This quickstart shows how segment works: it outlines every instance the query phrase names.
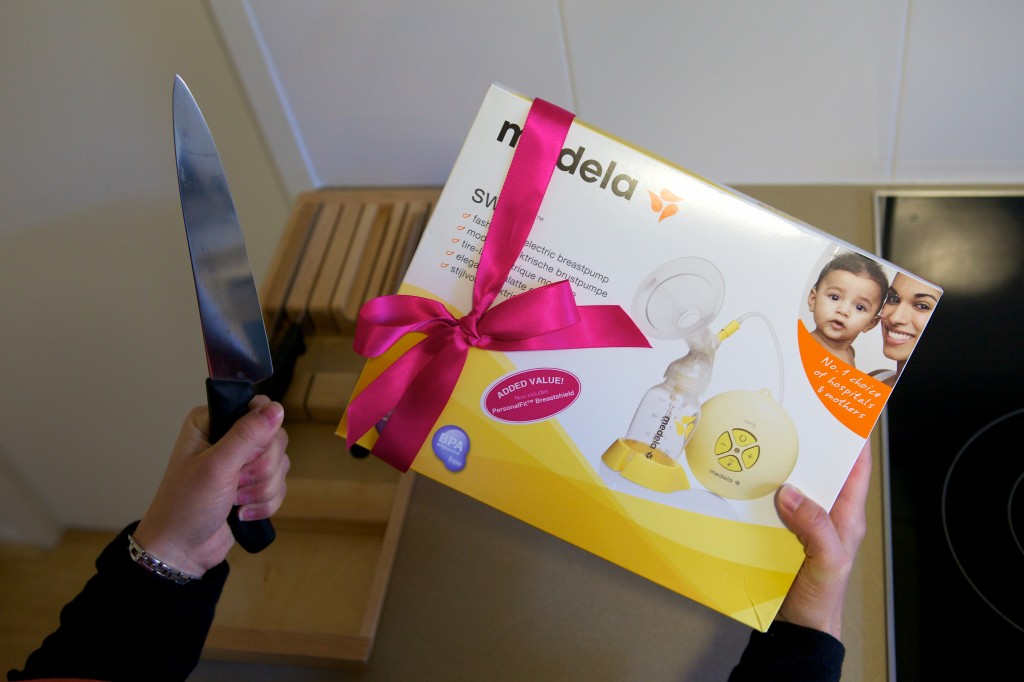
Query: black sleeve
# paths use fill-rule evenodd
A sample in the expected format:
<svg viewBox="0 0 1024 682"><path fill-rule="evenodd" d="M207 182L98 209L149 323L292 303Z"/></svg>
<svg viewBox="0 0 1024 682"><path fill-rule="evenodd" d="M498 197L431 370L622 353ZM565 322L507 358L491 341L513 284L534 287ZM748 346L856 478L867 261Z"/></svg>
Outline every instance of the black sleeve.
<svg viewBox="0 0 1024 682"><path fill-rule="evenodd" d="M815 682L834 682L839 681L846 649L839 640L829 634L813 629L782 622L773 622L766 633L752 632L749 642L739 662L730 675L729 682L769 682L775 680Z"/></svg>
<svg viewBox="0 0 1024 682"><path fill-rule="evenodd" d="M197 664L229 571L226 561L206 572L202 579L180 585L154 574L135 564L129 556L127 536L138 524L132 524L123 530L102 552L96 562L97 572L87 583L80 594L62 608L59 626L27 660L23 670L8 672L8 680L27 680L45 677L72 677L102 680L185 680Z"/></svg>

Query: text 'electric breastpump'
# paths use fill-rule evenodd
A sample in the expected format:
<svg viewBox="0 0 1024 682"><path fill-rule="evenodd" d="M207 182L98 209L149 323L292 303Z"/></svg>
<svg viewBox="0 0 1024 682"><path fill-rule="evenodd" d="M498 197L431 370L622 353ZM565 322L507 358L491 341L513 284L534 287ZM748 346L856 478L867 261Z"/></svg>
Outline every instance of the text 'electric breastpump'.
<svg viewBox="0 0 1024 682"><path fill-rule="evenodd" d="M749 500L773 493L790 476L798 457L798 438L792 420L768 390L731 390L700 402L710 384L717 351L722 342L736 332L747 317L758 316L768 325L778 358L780 382L778 396L782 400L782 353L769 320L758 313L749 313L730 322L716 334L710 326L724 302L725 288L721 272L709 261L696 257L684 257L663 264L643 279L632 301L633 317L642 330L651 338L685 341L688 352L668 365L662 382L650 388L643 397L624 438L617 439L602 455L602 462L628 480L647 489L665 493L691 489L690 478L682 463L683 453L692 476L707 490L724 498Z"/></svg>

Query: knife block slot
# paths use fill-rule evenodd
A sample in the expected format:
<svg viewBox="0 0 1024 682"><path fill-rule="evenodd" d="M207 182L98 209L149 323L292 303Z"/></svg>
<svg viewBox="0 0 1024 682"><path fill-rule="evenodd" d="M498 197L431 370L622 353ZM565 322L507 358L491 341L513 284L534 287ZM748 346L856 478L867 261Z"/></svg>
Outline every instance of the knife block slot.
<svg viewBox="0 0 1024 682"><path fill-rule="evenodd" d="M295 363L295 374L284 395L283 403L288 421L314 421L337 427L365 361L352 350L352 337L337 334L329 336L321 335L308 337L306 343L307 350Z"/></svg>
<svg viewBox="0 0 1024 682"><path fill-rule="evenodd" d="M279 250L262 297L265 318L273 327L281 319L301 325L307 333L352 335L361 305L367 300L396 291L440 190L431 189L328 190L302 194L286 229L285 240L291 242Z"/></svg>
<svg viewBox="0 0 1024 682"><path fill-rule="evenodd" d="M294 373L283 394L291 463L286 500L273 520L278 535L273 545L253 556L236 547L229 557L232 569L203 653L206 658L257 663L314 667L365 669L369 660L415 475L401 474L376 458L352 458L335 431L365 360L352 350L352 336L360 306L369 299L396 291L439 193L440 188L329 189L299 195L260 293L265 322L273 340L288 325L301 325L306 351L295 360Z"/></svg>

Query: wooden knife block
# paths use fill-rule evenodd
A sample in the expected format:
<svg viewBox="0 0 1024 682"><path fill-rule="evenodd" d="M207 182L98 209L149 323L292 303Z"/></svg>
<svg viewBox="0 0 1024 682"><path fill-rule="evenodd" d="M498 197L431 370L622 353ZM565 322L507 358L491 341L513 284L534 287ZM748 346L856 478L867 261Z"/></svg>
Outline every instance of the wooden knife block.
<svg viewBox="0 0 1024 682"><path fill-rule="evenodd" d="M359 308L366 300L396 291L439 193L440 188L400 189L323 190L302 194L295 204L261 292L265 323L271 332L292 323L302 327L307 350L298 360L284 399L291 463L286 501L273 520L278 538L265 551L252 556L237 546L230 555L231 573L203 654L205 658L297 666L362 669L369 661L413 481L413 474L402 475L374 457L354 458L334 433L363 362L352 350L352 335Z"/></svg>

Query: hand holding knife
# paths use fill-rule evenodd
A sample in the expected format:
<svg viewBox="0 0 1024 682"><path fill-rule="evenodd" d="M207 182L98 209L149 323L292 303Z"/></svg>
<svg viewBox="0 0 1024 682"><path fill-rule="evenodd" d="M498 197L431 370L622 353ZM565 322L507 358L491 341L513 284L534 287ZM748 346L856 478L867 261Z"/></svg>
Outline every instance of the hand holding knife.
<svg viewBox="0 0 1024 682"><path fill-rule="evenodd" d="M266 331L241 229L222 165L213 138L196 101L180 76L176 76L173 92L173 122L179 192L192 265L209 370L206 386L210 420L210 443L216 443L248 409L248 404L256 394L256 384L269 378L274 372ZM237 506L232 508L228 522L237 541L247 552L259 552L274 541L275 531L269 520L239 521Z"/></svg>

